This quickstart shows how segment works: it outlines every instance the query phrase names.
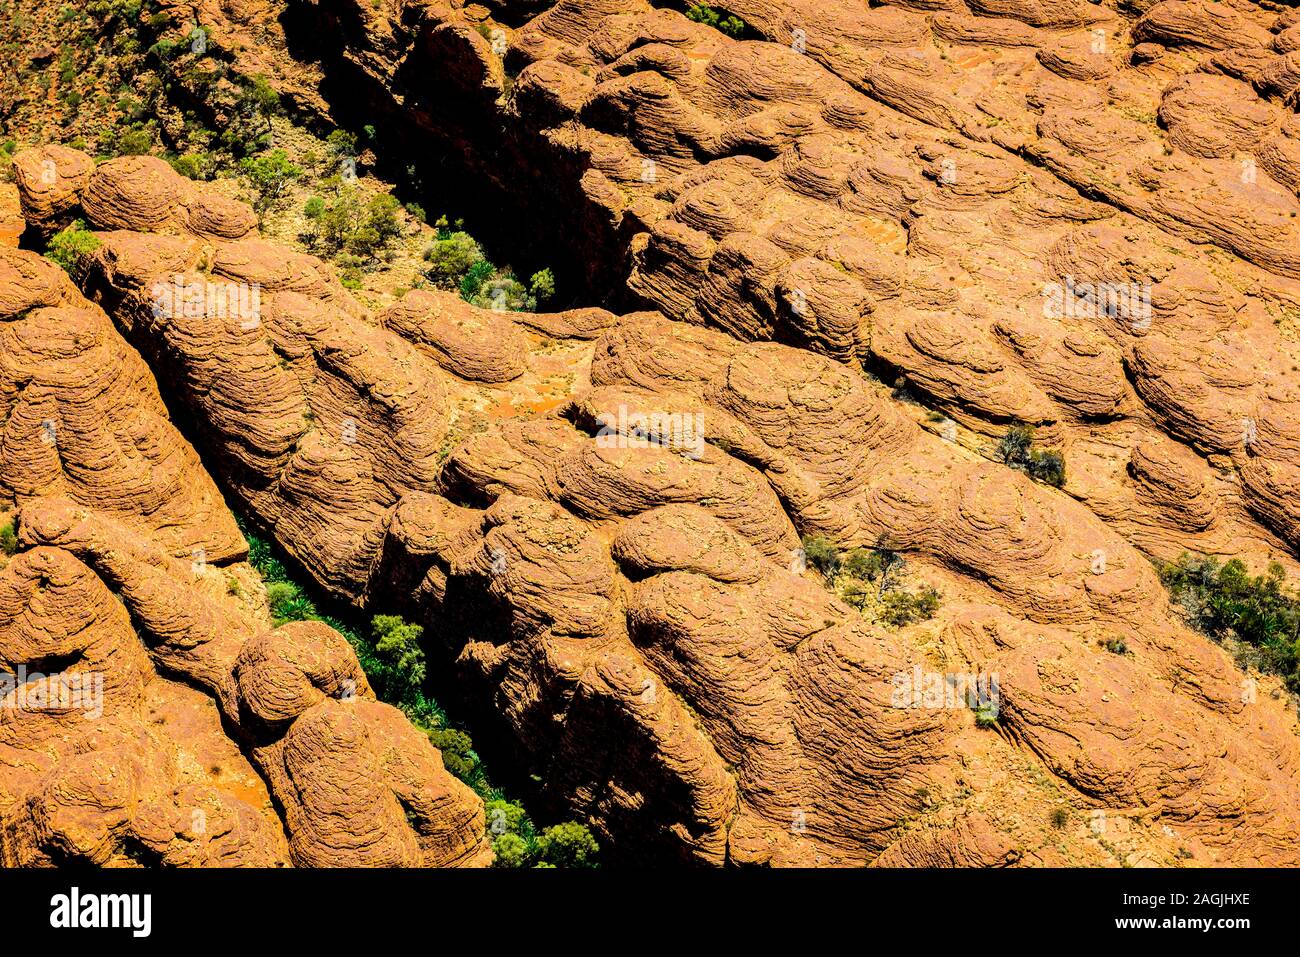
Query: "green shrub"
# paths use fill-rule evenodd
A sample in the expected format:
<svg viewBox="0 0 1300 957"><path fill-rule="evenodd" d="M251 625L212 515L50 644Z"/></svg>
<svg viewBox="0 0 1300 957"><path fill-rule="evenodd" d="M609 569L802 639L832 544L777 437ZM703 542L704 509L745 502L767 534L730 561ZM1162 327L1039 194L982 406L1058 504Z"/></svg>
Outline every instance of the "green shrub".
<svg viewBox="0 0 1300 957"><path fill-rule="evenodd" d="M1034 429L1029 426L1014 425L1009 427L1000 440L996 450L997 458L1003 463L1017 468L1026 460L1033 441Z"/></svg>
<svg viewBox="0 0 1300 957"><path fill-rule="evenodd" d="M1025 469L1028 475L1035 480L1059 488L1065 485L1065 465L1063 457L1059 452L1031 450Z"/></svg>
<svg viewBox="0 0 1300 957"><path fill-rule="evenodd" d="M208 180L212 178L212 174L215 164L211 155L206 152L181 154L169 160L170 165L181 175L193 180Z"/></svg>
<svg viewBox="0 0 1300 957"><path fill-rule="evenodd" d="M599 846L587 826L576 822L566 822L547 827L539 835L522 806L505 800L497 799L485 802L485 814L495 856L494 866L508 868L542 867L565 868L593 868L598 866Z"/></svg>
<svg viewBox="0 0 1300 957"><path fill-rule="evenodd" d="M91 0L86 5L85 10L90 17L101 23L106 24L114 21L126 27L134 24L138 21L143 4L142 0Z"/></svg>
<svg viewBox="0 0 1300 957"><path fill-rule="evenodd" d="M492 844L495 857L493 866L504 868L519 868L526 867L532 856L531 850L527 842L519 834L507 833L493 839Z"/></svg>
<svg viewBox="0 0 1300 957"><path fill-rule="evenodd" d="M443 762L448 771L460 780L469 783L479 769L480 765L469 735L459 729L449 728L431 728L426 731L430 741L442 754Z"/></svg>
<svg viewBox="0 0 1300 957"><path fill-rule="evenodd" d="M517 803L501 799L485 802L485 816L488 823L488 833L493 834L502 834L507 833L518 834L531 844L536 837L533 825L524 808Z"/></svg>
<svg viewBox="0 0 1300 957"><path fill-rule="evenodd" d="M1282 676L1289 690L1300 694L1300 596L1286 578L1285 570L1278 563L1271 563L1264 574L1252 577L1242 560L1233 559L1223 564L1213 558L1184 553L1178 561L1159 565L1160 578L1192 626L1218 640L1234 638L1259 650L1258 663L1261 670Z"/></svg>
<svg viewBox="0 0 1300 957"><path fill-rule="evenodd" d="M385 667L384 692L400 701L422 685L426 674L425 655L419 643L424 629L419 625L406 622L398 616L386 615L376 615L372 620L372 637L376 655Z"/></svg>
<svg viewBox="0 0 1300 957"><path fill-rule="evenodd" d="M461 282L471 268L485 260L481 248L473 238L463 231L455 231L439 237L424 252L423 257L429 265L426 274L431 281L445 288L459 288Z"/></svg>
<svg viewBox="0 0 1300 957"><path fill-rule="evenodd" d="M53 236L49 241L45 255L68 272L72 274L83 258L98 249L101 244L100 240L87 229L84 221L79 219Z"/></svg>
<svg viewBox="0 0 1300 957"><path fill-rule="evenodd" d="M268 117L280 112L281 107L279 94L274 90L265 76L261 74L257 74L245 79L240 99L240 103L251 109L255 113L264 117Z"/></svg>
<svg viewBox="0 0 1300 957"><path fill-rule="evenodd" d="M338 158L355 156L357 152L357 136L343 129L335 129L326 137L326 142L332 154Z"/></svg>
<svg viewBox="0 0 1300 957"><path fill-rule="evenodd" d="M901 627L933 618L941 605L941 596L933 587L925 585L915 593L899 590L886 590L880 597L881 606L876 618L888 627Z"/></svg>
<svg viewBox="0 0 1300 957"><path fill-rule="evenodd" d="M554 297L556 290L555 278L551 268L546 268L533 274L530 280L529 287L531 294L537 303L545 303Z"/></svg>
<svg viewBox="0 0 1300 957"><path fill-rule="evenodd" d="M0 549L5 555L10 556L14 555L18 549L18 544L14 522L11 521L0 527Z"/></svg>
<svg viewBox="0 0 1300 957"><path fill-rule="evenodd" d="M485 259L481 259L470 266L459 285L459 290L462 298L469 302L473 303L479 295L483 287L496 273L495 267Z"/></svg>
<svg viewBox="0 0 1300 957"><path fill-rule="evenodd" d="M221 149L233 157L247 157L258 153L270 147L272 130L271 117L280 112L279 97L264 76L257 75L242 81L238 94L229 107L225 126L217 140Z"/></svg>
<svg viewBox="0 0 1300 957"><path fill-rule="evenodd" d="M185 45L176 41L161 39L148 48L147 54L160 65L166 63L184 52Z"/></svg>
<svg viewBox="0 0 1300 957"><path fill-rule="evenodd" d="M733 38L740 38L746 31L747 25L742 19L723 10L704 5L691 4L685 15L688 19L714 28Z"/></svg>
<svg viewBox="0 0 1300 957"><path fill-rule="evenodd" d="M344 185L335 177L325 183L337 189L336 197L316 203L309 200L303 211L315 224L317 242L329 253L336 255L344 253L370 261L384 252L401 233L401 227L396 214L401 204L390 194L377 194L364 202L360 188L350 185Z"/></svg>
<svg viewBox="0 0 1300 957"><path fill-rule="evenodd" d="M445 289L457 289L464 300L480 308L511 311L532 311L555 295L555 280L553 272L548 268L534 273L526 287L509 269L499 269L487 259L481 246L463 228L463 221L457 220L453 226L444 215L435 222L437 233L435 241L424 251L423 258L429 264L423 275L435 285Z"/></svg>
<svg viewBox="0 0 1300 957"><path fill-rule="evenodd" d="M282 563L274 554L272 546L265 540L253 535L245 533L249 544L249 562L267 583L284 582L290 580L287 571Z"/></svg>
<svg viewBox="0 0 1300 957"><path fill-rule="evenodd" d="M1033 448L1034 427L1025 425L1012 425L1004 433L995 449L995 455L998 460L1012 468L1023 471L1034 480L1059 488L1065 484L1065 463L1062 455L1055 451L1044 451Z"/></svg>
<svg viewBox="0 0 1300 957"><path fill-rule="evenodd" d="M905 563L901 555L894 551L883 546L875 548L855 548L844 557L843 566L845 573L855 578L872 582L900 573Z"/></svg>
<svg viewBox="0 0 1300 957"><path fill-rule="evenodd" d="M152 131L145 127L137 126L121 132L112 142L111 149L117 156L146 155L150 153L153 147L154 137Z"/></svg>
<svg viewBox="0 0 1300 957"><path fill-rule="evenodd" d="M1051 822L1053 827L1059 829L1065 828L1069 822L1069 812L1064 808L1058 807L1053 810L1051 816Z"/></svg>
<svg viewBox="0 0 1300 957"><path fill-rule="evenodd" d="M901 627L933 618L940 606L942 595L932 587L925 585L915 592L903 588L903 577L907 566L903 556L890 547L883 535L874 548L854 548L846 554L832 541L823 535L804 536L802 542L806 562L823 575L827 587L835 591L845 603L887 627Z"/></svg>
<svg viewBox="0 0 1300 957"><path fill-rule="evenodd" d="M314 606L302 593L300 588L294 583L284 580L269 582L266 587L267 602L273 621L277 626L289 621L307 620L315 616Z"/></svg>
<svg viewBox="0 0 1300 957"><path fill-rule="evenodd" d="M471 296L469 301L477 307L501 311L533 311L537 307L536 299L529 295L528 290L508 271L498 271L493 272L479 287L476 293Z"/></svg>
<svg viewBox="0 0 1300 957"><path fill-rule="evenodd" d="M302 170L290 161L284 149L274 149L260 155L241 159L240 169L246 175L255 194L253 205L259 219L279 202L289 184L301 176Z"/></svg>
<svg viewBox="0 0 1300 957"><path fill-rule="evenodd" d="M578 868L591 868L597 866L598 845L587 827L575 822L568 822L545 828L537 839L539 863L555 867Z"/></svg>
<svg viewBox="0 0 1300 957"><path fill-rule="evenodd" d="M802 547L807 564L817 570L828 580L832 579L838 574L840 566L839 550L830 539L822 535L812 535L802 537Z"/></svg>

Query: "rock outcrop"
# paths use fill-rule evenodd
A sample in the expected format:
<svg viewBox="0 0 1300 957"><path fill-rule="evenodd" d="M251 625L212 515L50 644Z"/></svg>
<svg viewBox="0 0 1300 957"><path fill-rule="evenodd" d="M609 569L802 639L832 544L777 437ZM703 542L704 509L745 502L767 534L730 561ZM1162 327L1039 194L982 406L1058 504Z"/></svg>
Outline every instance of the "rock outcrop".
<svg viewBox="0 0 1300 957"><path fill-rule="evenodd" d="M788 864L1045 864L1120 852L1148 863L1294 864L1299 751L1295 715L1268 694L1249 695L1227 654L1182 624L1129 529L1188 539L1219 515L1222 487L1193 452L1164 453L1161 443L1227 441L1201 413L1114 419L1141 403L1110 364L1150 342L1149 363L1176 363L1176 341L1151 334L1116 344L1118 315L1085 331L994 316L986 337L938 318L975 315L935 273L839 224L863 222L823 200L838 163L835 138L719 162L730 193L690 160L723 126L674 106L672 50L694 43L697 27L659 11L616 18L587 44L619 46L633 82L612 67L602 95L644 97L660 111L643 121L682 162L670 185L682 216L744 223L750 230L711 238L660 206L635 254L649 264L660 240L691 255L632 273L661 308L618 315L594 308L550 315L479 311L442 292L414 292L375 316L350 303L320 262L276 254L253 234L227 238L174 213L144 221L127 202L101 203L107 191L156 209L163 175L121 158L99 165L82 190L79 210L103 244L81 264L82 287L156 370L171 407L186 410L213 476L329 591L356 604L397 604L425 622L466 701L504 736L552 806L591 822L615 859ZM472 857L471 828L448 822L465 805L438 785L436 756L395 760L365 743L378 726L398 737L402 721L371 702L338 638L301 625L258 636L219 625L224 608L171 594L179 579L163 546L119 531L121 520L51 503L20 522L24 544L58 550L119 590L155 661L190 676L252 743L247 753L279 801L345 760L373 762L372 789L348 796L411 821L412 832L368 819L340 836L309 794L284 814L295 860L330 864L359 843L393 862L430 846ZM877 350L878 335L927 394L961 396L969 423L1015 413L1072 442L1096 418L1135 440L1116 465L1140 513L1127 519L1038 483L929 431L854 364ZM803 564L799 534L824 533L850 548L887 540L945 600L932 622L888 630L841 602ZM791 109L870 108L863 95L828 83L814 59L708 36L699 95L716 104L765 96ZM966 214L1026 182L990 153L933 221ZM1086 216L1049 249L1066 269L1123 234ZM803 184L780 221L727 211L738 195L786 198L783 168ZM1233 307L1210 273L1191 267L1169 295L1203 295L1205 320ZM998 727L985 729L957 684L974 675L997 681ZM210 309L209 288L257 287L255 315ZM1261 417L1257 444L1285 463L1286 420ZM1090 203L1048 186L1019 201L1084 212ZM1060 802L1090 815L1091 825L1062 832L1048 822ZM716 259L730 236L735 282L687 264ZM845 320L844 295L875 303L866 330ZM1220 389L1244 378L1230 354L1208 367ZM1059 412L1077 393L1096 410L1069 418ZM175 309L177 290L198 290L203 308ZM750 108L730 107L757 132L773 129ZM794 295L824 273L827 300ZM1079 369L1103 390L1052 379ZM350 710L334 693L352 681L360 702ZM1260 487L1278 488L1286 477L1261 467ZM896 168L901 193L929 190ZM1098 820L1115 822L1105 845L1093 840ZM1238 536L1263 539L1243 512ZM1031 377L1017 353L1046 359ZM812 238L845 268L809 253ZM932 312L917 312L914 297L928 289ZM890 296L912 304L881 317ZM538 19L562 24L563 3ZM637 38L676 37L664 50ZM666 71L639 72L654 55Z"/></svg>
<svg viewBox="0 0 1300 957"><path fill-rule="evenodd" d="M152 373L100 308L85 300L60 268L30 252L0 249L0 395L4 404L0 478L6 520L16 523L18 550L0 569L0 861L7 866L63 864L194 866L481 865L490 862L481 801L444 769L436 749L396 709L376 701L346 640L321 624L292 624L273 629L262 613L238 599L242 587L259 588L242 534L194 450L172 425ZM95 206L98 216L145 220L133 200ZM24 209L39 226L48 212L22 181ZM82 185L97 198L113 180L95 173ZM61 164L94 166L84 155L46 151ZM209 230L207 222L167 217L148 222Z"/></svg>
<svg viewBox="0 0 1300 957"><path fill-rule="evenodd" d="M739 41L641 0L567 0L549 5L501 3L485 22L481 8L426 2L378 12L352 0L290 1L274 39L315 55L320 89L305 84L300 70L272 76L300 110L321 111L323 89L346 116L363 108L395 148L438 149L482 197L536 226L502 240L566 266L568 279L630 307L721 330L742 341L781 341L868 369L959 426L957 441L978 450L1015 420L1031 425L1071 463L1066 490L1142 550L1167 559L1186 549L1293 564L1300 537L1300 475L1287 437L1297 419L1295 322L1300 310L1295 89L1294 19L1244 0L1215 4L1178 0L1113 9L1093 4L895 4L734 2L729 6L763 41ZM1135 453L1173 440L1195 453L1180 467L1218 503L1209 522L1191 530L1176 503L1148 494L1127 466ZM240 17L211 10L240 34ZM308 37L294 23L326 24Z"/></svg>

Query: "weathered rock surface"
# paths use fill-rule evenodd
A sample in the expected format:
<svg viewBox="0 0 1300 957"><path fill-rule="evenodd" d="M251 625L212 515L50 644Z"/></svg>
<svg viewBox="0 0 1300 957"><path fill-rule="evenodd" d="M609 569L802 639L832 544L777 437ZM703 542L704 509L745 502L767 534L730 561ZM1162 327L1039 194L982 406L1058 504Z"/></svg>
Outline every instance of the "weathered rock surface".
<svg viewBox="0 0 1300 957"><path fill-rule="evenodd" d="M1185 549L1293 563L1300 540L1300 473L1282 435L1297 415L1300 295L1300 132L1293 110L1299 79L1296 20L1247 1L1168 0L1112 8L1084 3L857 4L842 0L775 4L736 0L728 7L766 41L737 41L642 0L565 0L551 5L501 3L487 29L455 4L414 3L379 12L353 0L290 1L257 58L284 42L312 52L317 86L295 65L270 74L300 109L322 111L324 89L350 111L361 107L394 141L447 154L486 200L515 209L533 228L503 241L544 250L595 291L745 340L776 340L868 368L962 426L957 442L979 449L1014 419L1031 424L1071 462L1066 490L1147 553L1172 558ZM1210 521L1192 531L1174 501L1145 493L1127 466L1135 451L1173 439L1195 453L1180 468L1219 502ZM242 36L264 15L214 11ZM506 52L486 37L500 28Z"/></svg>
<svg viewBox="0 0 1300 957"><path fill-rule="evenodd" d="M305 257L272 277L255 236L223 240L173 215L141 233L130 206L81 205L103 245L85 264L84 287L157 370L171 404L192 416L213 473L325 587L348 600L397 602L427 623L466 698L506 736L553 806L592 823L616 859L793 864L1034 864L1107 860L1089 828L1061 834L1047 822L1053 801L1122 821L1129 854L1144 862L1294 864L1300 743L1294 714L1266 693L1254 700L1227 654L1180 623L1147 560L1126 537L1145 521L1151 540L1189 540L1219 513L1221 487L1189 445L1229 451L1229 423L1187 411L1190 390L1163 386L1162 414L1122 419L1116 466L1139 514L1124 521L932 434L848 359L876 348L836 312L838 295L781 313L803 279L773 279L769 313L752 305L785 256L834 243L847 273L812 255L876 304L872 317L913 379L968 403L964 421L1024 412L1061 439L1144 402L1113 369L1126 349L1154 369L1185 368L1178 338L1155 335L1161 316L1187 309L1205 329L1233 314L1233 290L1193 264L1152 298L1157 317L1147 334L1115 342L1122 315L1077 330L992 315L986 336L881 310L883 302L929 294L932 316L980 316L930 269L886 265L883 252L845 231L817 193L837 164L835 144L803 151L806 203L763 235L735 238L733 259L746 277L698 300L711 275L695 275L687 309L729 308L734 321L666 318L687 287L682 261L640 274L666 297L659 312L483 313L444 293L416 292L373 318L341 301L325 267ZM365 741L383 719L382 705L341 705L331 691L359 676L337 641L304 626L259 636L218 625L226 611L183 594L160 546L112 531L118 521L48 506L51 518L23 518L23 542L62 549L120 589L156 660L190 675L257 744L250 753L276 797L334 766L311 748L327 739L350 761L380 758ZM412 832L362 822L343 835L308 795L286 812L291 852L305 863L332 863L359 845L384 861L405 861L435 833L445 854L467 860L475 849L426 763L379 764L356 800L416 822ZM888 539L946 598L935 620L900 630L881 629L834 597L799 561L799 534L812 531L854 547ZM966 703L914 708L898 689L914 675L999 674L1002 730L979 729ZM799 106L798 73L820 67L709 37L728 83L766 83ZM154 308L177 274L186 283L259 283L260 311L253 319ZM1050 260L1069 269L1124 236L1117 225L1096 223L1063 229ZM1020 178L992 153L970 168L978 188L930 218L967 215ZM1286 418L1260 418L1260 461L1293 462ZM1230 349L1204 370L1222 390L1262 389ZM691 40L695 27L664 12L614 22L622 29ZM762 318L809 322L795 347L744 330ZM719 256L693 225L661 219L664 241ZM138 195L131 168L112 160L89 177L88 196L102 173L122 197ZM1089 210L1088 202L1045 187L1037 208ZM1287 475L1260 467L1255 482L1282 501ZM1084 417L1058 414L1072 396L1097 402ZM675 143L709 135L679 116ZM699 204L700 215L726 217L722 199ZM1132 254L1095 260L1111 270L1139 259ZM1045 355L1032 377L1014 357ZM1070 381L1077 369L1102 390Z"/></svg>
<svg viewBox="0 0 1300 957"><path fill-rule="evenodd" d="M0 861L9 866L64 864L202 866L477 865L489 862L481 801L444 769L436 749L395 709L376 700L343 636L319 624L294 624L275 629L234 596L236 583L257 580L243 560L247 545L197 454L172 425L152 374L99 307L85 300L60 268L32 253L0 249L0 401L4 401L0 483L6 520L16 519L19 550L0 570ZM135 222L141 216L130 199L95 214ZM24 189L24 206L39 223L46 214ZM124 196L141 195L128 176L114 181ZM160 224L193 226L190 219L166 218ZM98 171L86 180L87 191L101 182Z"/></svg>

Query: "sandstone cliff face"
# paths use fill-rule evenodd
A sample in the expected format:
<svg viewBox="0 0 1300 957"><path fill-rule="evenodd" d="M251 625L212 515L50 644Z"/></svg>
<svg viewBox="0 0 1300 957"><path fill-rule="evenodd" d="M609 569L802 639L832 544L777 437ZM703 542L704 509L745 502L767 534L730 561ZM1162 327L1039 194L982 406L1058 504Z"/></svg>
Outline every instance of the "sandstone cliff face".
<svg viewBox="0 0 1300 957"><path fill-rule="evenodd" d="M435 749L396 709L376 701L349 645L324 625L294 624L275 629L235 597L233 583L253 584L243 537L196 453L171 423L152 373L100 308L85 300L59 267L28 252L0 249L0 395L4 405L0 473L6 517L16 519L19 550L0 570L0 669L6 680L0 703L0 862L7 866L89 863L101 865L278 866L487 864L481 801L446 772ZM97 174L86 177L96 188L64 196L93 206L105 221L122 214L134 223L165 224L136 204L102 203L108 184ZM48 209L24 187L24 211L39 225ZM47 153L75 169L89 158L56 150ZM210 220L180 220L206 232ZM175 196L157 196L156 210Z"/></svg>
<svg viewBox="0 0 1300 957"><path fill-rule="evenodd" d="M832 292L798 346L771 342L753 326L761 297L803 288L780 263L794 249L811 275L825 272L805 242L840 243L843 282L908 297L945 288L920 262L860 239L861 220L818 199L786 208L785 229L737 239L738 283L705 295L722 242L671 218L676 201L650 196L631 281L663 289L662 309L617 315L595 308L548 315L481 312L444 293L415 292L374 316L352 304L323 264L176 210L181 187L162 163L125 158L101 164L69 198L103 244L82 266L82 286L156 370L171 405L190 416L212 473L331 592L355 602L401 603L439 636L463 693L494 719L555 805L589 820L621 859L790 864L1102 863L1115 845L1139 862L1294 863L1300 745L1293 713L1266 695L1250 701L1227 654L1179 623L1147 561L1125 536L1138 524L1170 542L1228 514L1242 540L1270 541L1244 510L1219 509L1206 462L1161 429L1119 374L1122 434L1131 436L1133 522L987 461L927 430L848 360L874 349L878 332L924 346L915 376L950 377L972 413L1005 416L1013 398L1070 443L1097 417L1057 415L1072 403L1036 386L999 345L935 321L901 333L917 304L857 329L830 320L844 300ZM23 517L23 542L62 553L120 591L156 662L189 676L254 743L246 752L278 799L343 761L375 762L360 806L391 808L393 825L336 835L337 817L306 796L284 816L294 860L329 864L360 844L384 861L474 856L473 811L445 785L436 760L377 753L365 736L405 727L379 704L342 705L332 689L361 679L336 637L301 626L258 636L223 622L233 613L193 594L166 548L114 516L54 503ZM896 631L879 628L831 595L797 559L800 532L867 546L886 536L946 598L934 621ZM1000 675L1000 730L979 729L970 709L900 707L897 680L916 671ZM698 63L772 102L800 101L788 87L811 62L708 35ZM1013 341L1053 343L1059 370L1084 369L1104 384L1129 343L1113 328L1071 332L1034 320ZM796 164L799 144L763 162L682 163L671 190L732 176L760 202L788 199L779 171L761 188L745 179L759 166ZM169 289L245 283L261 290L255 317L157 308ZM697 28L661 12L626 15L619 29L668 32L688 51ZM1104 845L1084 827L1053 833L1047 814L1064 799L1103 821ZM655 94L657 135L693 136L667 86ZM656 233L709 255L650 268ZM1071 226L1051 255L1094 254ZM1047 185L1060 209L1089 210L1088 202ZM705 81L691 89L717 110L728 100ZM989 160L976 182L993 183L1009 159ZM826 102L872 107L848 86ZM989 188L958 209L986 216ZM703 316L700 303L733 310L730 319ZM210 208L198 185L183 208ZM764 286L746 264L761 264L774 285ZM232 206L217 224L243 221Z"/></svg>

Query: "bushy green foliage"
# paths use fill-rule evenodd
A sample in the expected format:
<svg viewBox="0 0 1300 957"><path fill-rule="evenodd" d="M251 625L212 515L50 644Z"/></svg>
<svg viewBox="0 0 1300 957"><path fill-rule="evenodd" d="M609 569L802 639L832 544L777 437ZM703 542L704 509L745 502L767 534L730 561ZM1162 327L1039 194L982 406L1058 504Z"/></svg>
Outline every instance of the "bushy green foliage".
<svg viewBox="0 0 1300 957"><path fill-rule="evenodd" d="M1255 653L1250 662L1266 672L1281 675L1289 690L1300 694L1300 595L1287 580L1284 567L1271 562L1264 574L1253 577L1243 562L1236 558L1221 564L1217 559L1184 553L1177 562L1160 564L1159 573L1174 602L1182 609L1190 624L1217 640L1234 639L1253 648Z"/></svg>
<svg viewBox="0 0 1300 957"><path fill-rule="evenodd" d="M162 39L153 44L147 51L148 56L160 64L168 62L183 53L186 46L182 42L166 39Z"/></svg>
<svg viewBox="0 0 1300 957"><path fill-rule="evenodd" d="M1031 450L1025 471L1036 481L1058 488L1063 487L1065 483L1065 464L1063 456L1058 451L1051 451Z"/></svg>
<svg viewBox="0 0 1300 957"><path fill-rule="evenodd" d="M169 159L170 165L181 175L193 180L211 180L216 164L214 158L206 152L191 152L179 155Z"/></svg>
<svg viewBox="0 0 1300 957"><path fill-rule="evenodd" d="M486 802L485 808L488 830L496 857L495 866L507 868L540 867L575 868L592 868L598 866L598 844L588 828L578 822L567 822L547 827L538 833L524 809L516 803L499 799Z"/></svg>
<svg viewBox="0 0 1300 957"><path fill-rule="evenodd" d="M1008 428L1000 440L996 449L996 457L1005 464L1014 466L1024 461L1027 457L1033 442L1034 430L1031 426L1025 426L1016 425Z"/></svg>
<svg viewBox="0 0 1300 957"><path fill-rule="evenodd" d="M151 152L154 142L154 134L151 128L143 124L136 124L119 132L111 140L109 144L110 151L117 156L140 155L146 155Z"/></svg>
<svg viewBox="0 0 1300 957"><path fill-rule="evenodd" d="M747 26L742 19L723 10L702 4L690 4L685 16L691 20L714 28L733 38L739 38L746 32Z"/></svg>
<svg viewBox="0 0 1300 957"><path fill-rule="evenodd" d="M298 587L289 581L272 581L267 583L265 590L268 606L274 619L280 617L279 612L283 605L300 593Z"/></svg>
<svg viewBox="0 0 1300 957"><path fill-rule="evenodd" d="M14 555L18 549L18 543L15 528L13 521L9 521L0 528L0 551L9 556Z"/></svg>
<svg viewBox="0 0 1300 957"><path fill-rule="evenodd" d="M519 280L509 271L497 270L479 286L478 291L469 298L470 302L478 307L500 311L534 311L537 306L537 300Z"/></svg>
<svg viewBox="0 0 1300 957"><path fill-rule="evenodd" d="M534 851L522 837L513 833L506 833L492 839L492 844L495 858L494 866L504 868L520 868L527 867Z"/></svg>
<svg viewBox="0 0 1300 957"><path fill-rule="evenodd" d="M423 684L426 674L425 656L419 642L424 629L419 625L406 622L398 616L386 615L376 615L372 620L372 638L376 656L384 666L386 678L384 689L387 695L398 700L405 700Z"/></svg>
<svg viewBox="0 0 1300 957"><path fill-rule="evenodd" d="M279 112L281 108L279 95L270 84L265 75L257 74L245 80L239 102L246 105L254 113L265 117L269 117Z"/></svg>
<svg viewBox="0 0 1300 957"><path fill-rule="evenodd" d="M485 261L481 248L475 240L466 232L459 230L449 232L444 236L440 229L438 237L424 252L423 257L429 265L426 275L436 284L445 288L458 288L463 277L477 264Z"/></svg>
<svg viewBox="0 0 1300 957"><path fill-rule="evenodd" d="M246 537L249 543L249 562L259 573L266 583L289 582L289 576L282 562L275 556L274 551L270 544L265 540L246 532Z"/></svg>
<svg viewBox="0 0 1300 957"><path fill-rule="evenodd" d="M94 19L103 24L116 23L127 25L135 23L139 18L143 4L142 0L89 0L85 8L87 13Z"/></svg>
<svg viewBox="0 0 1300 957"><path fill-rule="evenodd" d="M1033 447L1034 431L1033 426L1013 425L1007 429L994 451L999 460L1010 467L1023 471L1036 481L1059 488L1065 484L1065 464L1063 456L1059 452L1039 450Z"/></svg>
<svg viewBox="0 0 1300 957"><path fill-rule="evenodd" d="M875 582L887 576L901 573L904 563L902 556L888 548L882 546L875 548L854 548L843 559L843 569L846 574L864 581Z"/></svg>
<svg viewBox="0 0 1300 957"><path fill-rule="evenodd" d="M315 227L314 243L328 254L347 254L369 262L381 255L402 232L397 213L401 205L391 194L377 194L366 200L358 186L345 184L336 176L323 183L335 191L331 198L312 197L304 206L304 213Z"/></svg>
<svg viewBox="0 0 1300 957"><path fill-rule="evenodd" d="M537 840L539 862L555 867L578 868L591 868L597 865L598 846L588 828L575 822L568 822L545 828Z"/></svg>
<svg viewBox="0 0 1300 957"><path fill-rule="evenodd" d="M355 157L357 153L357 138L354 134L342 129L335 129L325 138L332 157L336 160L340 160L346 157Z"/></svg>
<svg viewBox="0 0 1300 957"><path fill-rule="evenodd" d="M912 592L902 584L907 562L882 537L873 548L854 548L846 553L826 536L814 535L802 538L805 561L823 575L827 587L835 592L848 604L886 627L901 627L933 618L941 604L941 594L928 584Z"/></svg>
<svg viewBox="0 0 1300 957"><path fill-rule="evenodd" d="M887 590L880 595L880 608L877 613L877 620L889 627L901 627L933 618L941 605L941 596L932 586L924 585L915 593L896 589Z"/></svg>
<svg viewBox="0 0 1300 957"><path fill-rule="evenodd" d="M263 76L259 75L241 81L239 93L230 109L227 123L218 138L220 149L234 157L246 157L260 152L270 147L272 131L271 117L279 113L281 109L278 95Z"/></svg>
<svg viewBox="0 0 1300 957"><path fill-rule="evenodd" d="M549 267L532 274L529 285L530 293L537 303L545 303L554 297L556 290L555 276Z"/></svg>
<svg viewBox="0 0 1300 957"><path fill-rule="evenodd" d="M494 275L496 271L494 266L484 259L473 263L462 278L459 284L459 291L465 300L472 303L479 295L484 286Z"/></svg>
<svg viewBox="0 0 1300 957"><path fill-rule="evenodd" d="M436 221L437 238L422 254L429 266L424 275L439 288L458 290L465 301L481 308L510 311L535 311L539 304L554 298L556 288L555 278L551 269L545 268L534 273L526 287L509 269L500 269L487 259L480 244L463 229L463 221L457 220L454 225L444 215Z"/></svg>
<svg viewBox="0 0 1300 957"><path fill-rule="evenodd" d="M444 765L454 776L468 783L481 768L477 756L474 752L471 737L459 728L429 728L426 732L431 742L442 754Z"/></svg>
<svg viewBox="0 0 1300 957"><path fill-rule="evenodd" d="M102 242L87 229L84 220L79 219L53 236L49 241L45 255L70 273L74 272L81 259L98 249Z"/></svg>
<svg viewBox="0 0 1300 957"><path fill-rule="evenodd" d="M302 175L302 170L289 160L287 153L282 149L274 149L252 157L246 157L240 161L240 169L246 175L255 195L253 206L260 218L280 201L287 187Z"/></svg>
<svg viewBox="0 0 1300 957"><path fill-rule="evenodd" d="M832 579L838 574L840 566L840 553L838 548L828 537L821 535L811 535L802 537L802 546L806 563L815 569L828 579Z"/></svg>
<svg viewBox="0 0 1300 957"><path fill-rule="evenodd" d="M7 139L0 146L0 181L8 182L13 180L12 165L13 156L17 149L17 142L13 139Z"/></svg>

